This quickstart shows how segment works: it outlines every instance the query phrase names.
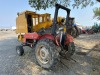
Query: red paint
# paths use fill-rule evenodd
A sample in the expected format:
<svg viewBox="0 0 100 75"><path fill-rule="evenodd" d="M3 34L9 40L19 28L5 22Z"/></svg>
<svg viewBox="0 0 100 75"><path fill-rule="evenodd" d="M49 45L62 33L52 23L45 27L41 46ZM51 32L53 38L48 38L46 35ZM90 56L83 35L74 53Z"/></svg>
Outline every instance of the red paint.
<svg viewBox="0 0 100 75"><path fill-rule="evenodd" d="M24 42L26 42L26 39L35 39L35 40L39 39L39 35L35 32L31 33L26 33L24 36Z"/></svg>
<svg viewBox="0 0 100 75"><path fill-rule="evenodd" d="M53 35L49 34L46 34L42 36L38 35L39 34L35 32L33 33L26 33L24 36L24 44L26 41L26 39L39 40L45 39L46 38L54 41L54 39Z"/></svg>
<svg viewBox="0 0 100 75"><path fill-rule="evenodd" d="M84 30L83 28L82 33L86 34L87 33L85 29Z"/></svg>
<svg viewBox="0 0 100 75"><path fill-rule="evenodd" d="M71 42L73 42L73 37L71 35L67 34L66 37L64 44L67 45ZM58 35L55 39L56 45L59 46L60 46L60 37Z"/></svg>
<svg viewBox="0 0 100 75"><path fill-rule="evenodd" d="M73 42L73 37L70 35L68 33L65 41L65 45L67 45L71 42Z"/></svg>
<svg viewBox="0 0 100 75"><path fill-rule="evenodd" d="M55 39L54 36L50 34L44 34L43 36L37 35L39 34L35 32L33 33L28 33L24 35L24 44L26 41L26 39L38 40L47 39L45 38L52 40L56 43L57 46L60 46L60 37L58 36L57 35ZM67 34L66 36L67 36L65 41L65 45L67 45L71 42L73 42L73 37L71 35Z"/></svg>
<svg viewBox="0 0 100 75"><path fill-rule="evenodd" d="M39 40L45 39L46 38L54 41L54 36L50 34L46 34L42 36L40 36Z"/></svg>

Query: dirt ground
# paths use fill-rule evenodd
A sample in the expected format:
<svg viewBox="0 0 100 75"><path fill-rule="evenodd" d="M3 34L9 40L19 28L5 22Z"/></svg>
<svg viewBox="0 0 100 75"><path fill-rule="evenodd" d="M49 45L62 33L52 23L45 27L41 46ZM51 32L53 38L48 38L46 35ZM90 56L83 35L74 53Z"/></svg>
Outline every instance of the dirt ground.
<svg viewBox="0 0 100 75"><path fill-rule="evenodd" d="M74 55L73 54L72 59L75 59L73 60L72 60L68 61L70 60L61 59L61 63L60 61L54 68L50 70L46 70L38 66L34 63L32 52L33 49L32 49L28 47L24 47L25 51L25 54L21 57L16 54L16 46L21 44L17 40L17 36L14 31L0 31L0 75L100 75L100 33L91 35L85 34L80 35L78 38L74 39L76 47L76 51Z"/></svg>

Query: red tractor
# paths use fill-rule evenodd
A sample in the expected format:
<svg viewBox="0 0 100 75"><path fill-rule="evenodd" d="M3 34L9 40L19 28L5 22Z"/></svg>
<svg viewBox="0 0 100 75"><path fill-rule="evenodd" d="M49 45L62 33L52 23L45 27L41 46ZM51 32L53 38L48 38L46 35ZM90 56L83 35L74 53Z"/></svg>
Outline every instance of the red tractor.
<svg viewBox="0 0 100 75"><path fill-rule="evenodd" d="M60 56L62 56L66 58L70 58L74 53L75 52L75 48L72 36L67 32L72 26L69 22L70 9L67 8L59 4L56 4L55 7L55 12L53 24L51 28L51 33L45 33L43 28L41 32L43 33L33 32L31 32L24 34L24 41L21 45L16 47L16 50L19 56L21 56L25 53L24 52L23 46L28 46L32 48L33 50L34 48L34 55L36 62L37 64L38 62L38 65L44 68L47 68L48 69L52 67L57 63ZM66 32L64 32L64 28L57 28L58 22L57 24L58 10L61 9L65 10L67 14L66 19L67 22L65 23L66 27Z"/></svg>

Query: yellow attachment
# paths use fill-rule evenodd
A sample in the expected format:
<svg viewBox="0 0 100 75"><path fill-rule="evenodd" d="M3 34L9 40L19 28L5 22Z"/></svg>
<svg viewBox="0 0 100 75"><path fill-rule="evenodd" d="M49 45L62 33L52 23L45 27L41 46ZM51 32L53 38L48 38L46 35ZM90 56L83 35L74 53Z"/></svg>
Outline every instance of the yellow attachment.
<svg viewBox="0 0 100 75"><path fill-rule="evenodd" d="M19 16L16 18L16 33L20 35L18 35L18 40L21 41L23 41L23 37L24 38L22 34L22 33L26 34L24 33L29 33L28 29L29 31L29 27L30 29L31 28L31 32L35 32L33 31L38 32L41 28L45 28L45 29L50 27L52 25L53 19L51 19L51 14L47 13L43 14L39 14L35 12L29 11L25 11L23 12L17 15ZM29 18L28 20L27 15L30 15L31 17L30 22L31 20L31 27L30 27L29 26L28 22ZM62 18L63 17L59 17L58 16L57 21L59 24L59 25L63 25L61 24ZM66 28L64 28L64 33L66 30Z"/></svg>
<svg viewBox="0 0 100 75"><path fill-rule="evenodd" d="M34 31L38 31L42 28L47 28L51 26L52 24L52 22L50 18L51 18L51 14L48 13L44 14L38 14L35 12L30 11L26 11L24 12L19 14L17 18L16 19L16 31L17 35L19 33L28 33L28 25L26 15L31 15L32 18L31 19L33 23L32 24L32 28L31 26L32 30L31 28L32 32Z"/></svg>
<svg viewBox="0 0 100 75"><path fill-rule="evenodd" d="M58 23L60 23L63 17L58 17L57 20Z"/></svg>
<svg viewBox="0 0 100 75"><path fill-rule="evenodd" d="M23 12L17 15L19 16L16 18L16 33L21 35L18 36L18 40L21 41L23 41L23 36L20 34L25 33L29 33L28 28L29 30L29 26L28 22L29 18L28 20L27 15L30 15L31 17L30 22L31 20L31 25L30 29L31 27L31 32L35 32L33 31L37 32L42 28L48 28L52 25L51 14L47 13L43 14L38 14L35 12L29 11L27 11Z"/></svg>
<svg viewBox="0 0 100 75"><path fill-rule="evenodd" d="M25 15L25 13L24 13L22 14L21 14L17 17L16 22L16 33L27 33L28 32L27 28L28 30L27 25L27 21Z"/></svg>
<svg viewBox="0 0 100 75"><path fill-rule="evenodd" d="M66 27L64 27L64 32L66 32Z"/></svg>
<svg viewBox="0 0 100 75"><path fill-rule="evenodd" d="M24 35L19 34L18 36L18 40L23 42L24 40Z"/></svg>

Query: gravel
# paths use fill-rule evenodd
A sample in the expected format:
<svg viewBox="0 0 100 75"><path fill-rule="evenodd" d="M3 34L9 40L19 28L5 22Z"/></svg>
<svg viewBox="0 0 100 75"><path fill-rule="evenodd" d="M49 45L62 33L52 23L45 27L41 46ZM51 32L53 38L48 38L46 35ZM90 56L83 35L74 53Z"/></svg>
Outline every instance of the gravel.
<svg viewBox="0 0 100 75"><path fill-rule="evenodd" d="M50 70L46 70L38 66L34 63L32 52L33 49L32 49L28 47L24 47L25 51L25 54L22 56L21 57L16 54L16 46L21 44L21 43L17 41L17 34L16 36L15 32L11 31L0 31L0 75L100 75L100 43L99 45L100 41L100 33L91 35L84 34L83 36L83 34L79 36L79 37L74 40L75 42L76 47L76 51L74 55L73 54L72 59L75 59L73 60L69 60L61 59L61 63L60 61L54 68Z"/></svg>

